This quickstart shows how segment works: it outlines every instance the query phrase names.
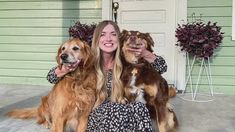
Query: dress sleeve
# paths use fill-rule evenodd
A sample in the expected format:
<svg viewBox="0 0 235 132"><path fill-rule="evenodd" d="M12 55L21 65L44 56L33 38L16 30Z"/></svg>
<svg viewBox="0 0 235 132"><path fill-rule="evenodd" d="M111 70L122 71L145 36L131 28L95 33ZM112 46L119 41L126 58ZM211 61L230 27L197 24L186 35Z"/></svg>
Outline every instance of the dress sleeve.
<svg viewBox="0 0 235 132"><path fill-rule="evenodd" d="M47 79L50 83L55 84L62 78L57 77L56 72L55 74L55 69L58 67L52 67L54 68L50 69L47 75Z"/></svg>
<svg viewBox="0 0 235 132"><path fill-rule="evenodd" d="M153 61L155 62L150 63L153 68L161 74L167 71L167 66L166 62L163 57L159 56L157 56L157 58Z"/></svg>

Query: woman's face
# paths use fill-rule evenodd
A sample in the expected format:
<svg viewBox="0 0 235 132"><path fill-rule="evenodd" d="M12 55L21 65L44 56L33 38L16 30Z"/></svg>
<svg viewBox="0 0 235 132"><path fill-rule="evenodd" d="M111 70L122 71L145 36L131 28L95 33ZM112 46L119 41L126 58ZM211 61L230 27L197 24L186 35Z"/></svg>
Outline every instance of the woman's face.
<svg viewBox="0 0 235 132"><path fill-rule="evenodd" d="M102 53L107 53L109 54L114 52L117 48L119 43L118 36L118 35L114 28L111 24L108 24L102 31L101 36L99 40L99 48L104 52Z"/></svg>

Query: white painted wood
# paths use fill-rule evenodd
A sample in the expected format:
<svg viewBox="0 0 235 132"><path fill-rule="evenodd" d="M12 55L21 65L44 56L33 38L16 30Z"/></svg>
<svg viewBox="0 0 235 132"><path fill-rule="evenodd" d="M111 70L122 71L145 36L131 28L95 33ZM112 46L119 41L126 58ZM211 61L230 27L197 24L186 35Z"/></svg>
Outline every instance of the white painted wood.
<svg viewBox="0 0 235 132"><path fill-rule="evenodd" d="M102 20L112 20L112 0L102 0Z"/></svg>
<svg viewBox="0 0 235 132"><path fill-rule="evenodd" d="M162 75L168 80L169 83L174 84L175 76L175 64L174 60L175 48L175 39L174 35L175 31L175 19L176 21L175 12L175 0L164 0L152 1L146 0L148 1L142 0L143 1L123 0L114 0L118 2L119 2L118 17L118 23L121 29L133 30L137 30L143 32L149 32L153 38L155 42L154 52L158 55L164 57L167 62L168 66L168 71Z"/></svg>
<svg viewBox="0 0 235 132"><path fill-rule="evenodd" d="M233 9L232 16L232 40L235 40L235 0L233 0L233 6L232 4Z"/></svg>
<svg viewBox="0 0 235 132"><path fill-rule="evenodd" d="M175 75L175 84L178 90L185 90L185 86L186 64L186 54L184 52L180 51L180 47L176 47L175 50L176 50L175 55L175 68L176 66ZM182 24L187 22L187 0L177 0L176 11L176 25L175 25L177 28L177 24Z"/></svg>
<svg viewBox="0 0 235 132"><path fill-rule="evenodd" d="M144 32L149 32L153 38L155 42L155 46L154 50L157 55L160 55L166 59L168 66L168 71L162 75L168 80L169 84L173 84L180 90L184 90L185 78L185 71L186 67L185 54L180 51L179 47L175 46L176 41L175 34L175 30L178 23L186 22L187 12L187 0L113 0L113 2L119 2L118 17L118 24L121 29L138 30ZM112 18L112 14L109 14L110 15L105 17ZM111 11L113 9L108 9Z"/></svg>

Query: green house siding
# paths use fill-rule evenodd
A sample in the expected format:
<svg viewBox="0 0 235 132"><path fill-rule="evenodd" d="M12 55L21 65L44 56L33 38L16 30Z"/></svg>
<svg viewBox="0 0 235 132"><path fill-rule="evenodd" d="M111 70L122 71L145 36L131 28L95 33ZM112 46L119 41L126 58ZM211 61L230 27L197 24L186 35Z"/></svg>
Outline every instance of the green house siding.
<svg viewBox="0 0 235 132"><path fill-rule="evenodd" d="M231 37L232 25L232 0L188 0L188 11L187 13L188 17L188 21L192 21L192 15L194 12L198 20L200 18L200 14L202 14L202 18L201 19L205 22L211 21L212 22L217 22L217 26L218 25L222 27L222 31L225 32L224 37L223 43L221 45L218 49L216 49L215 55L211 60L211 64L212 78L214 87L214 91L217 93L231 94L235 94L235 59L235 41L232 41ZM208 90L207 80L208 79L204 76L203 75L200 84L200 88L199 88L202 92ZM193 70L193 81L196 82L200 66L196 66Z"/></svg>
<svg viewBox="0 0 235 132"><path fill-rule="evenodd" d="M101 5L100 1L94 0L69 0L65 1L59 0L58 1L52 0L17 0L19 1L11 0L0 0L0 73L0 84L22 84L45 85L50 85L45 78L50 68L56 65L55 56L58 48L60 44L69 38L68 28L78 20L79 20L83 23L91 23L101 21Z"/></svg>
<svg viewBox="0 0 235 132"><path fill-rule="evenodd" d="M68 28L78 20L79 20L83 23L89 23L101 21L101 0L33 0L0 0L0 80L0 84L22 84L45 85L50 85L47 81L45 77L49 69L56 65L55 58L57 49L61 43L69 38L68 33ZM222 31L225 32L223 42L220 47L216 50L215 55L211 60L211 69L215 93L235 94L235 52L235 41L231 41L232 21L232 0L188 0L188 21L192 20L191 15L195 12L197 19L202 13L202 20L205 22L210 21L215 22L222 27ZM204 91L208 90L207 81L206 77L202 76L199 90ZM195 66L193 73L193 80L196 81L199 69L199 66Z"/></svg>

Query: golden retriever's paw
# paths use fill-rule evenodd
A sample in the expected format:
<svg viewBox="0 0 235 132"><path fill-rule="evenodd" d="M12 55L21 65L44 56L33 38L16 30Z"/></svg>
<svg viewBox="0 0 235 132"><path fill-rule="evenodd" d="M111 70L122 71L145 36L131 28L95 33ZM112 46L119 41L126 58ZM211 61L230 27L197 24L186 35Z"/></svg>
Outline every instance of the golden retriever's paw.
<svg viewBox="0 0 235 132"><path fill-rule="evenodd" d="M50 122L49 124L46 120L42 125L46 128L49 129L51 128Z"/></svg>

